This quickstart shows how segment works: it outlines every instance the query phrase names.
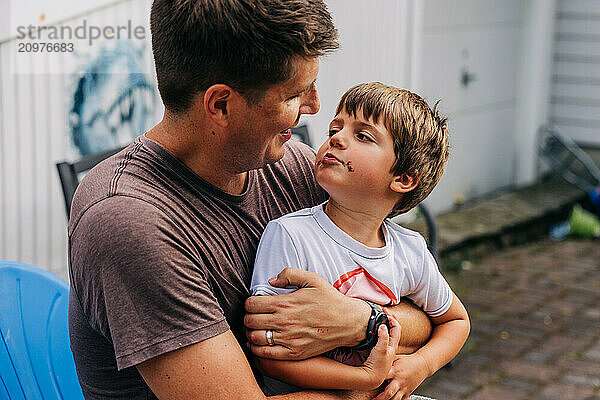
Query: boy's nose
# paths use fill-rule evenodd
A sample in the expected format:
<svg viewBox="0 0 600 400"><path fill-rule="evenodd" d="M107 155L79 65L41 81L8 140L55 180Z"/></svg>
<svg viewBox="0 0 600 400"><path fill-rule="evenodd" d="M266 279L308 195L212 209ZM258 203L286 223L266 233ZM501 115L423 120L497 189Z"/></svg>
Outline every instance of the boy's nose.
<svg viewBox="0 0 600 400"><path fill-rule="evenodd" d="M341 131L334 134L334 135L330 137L330 146L332 147L345 148L346 144Z"/></svg>

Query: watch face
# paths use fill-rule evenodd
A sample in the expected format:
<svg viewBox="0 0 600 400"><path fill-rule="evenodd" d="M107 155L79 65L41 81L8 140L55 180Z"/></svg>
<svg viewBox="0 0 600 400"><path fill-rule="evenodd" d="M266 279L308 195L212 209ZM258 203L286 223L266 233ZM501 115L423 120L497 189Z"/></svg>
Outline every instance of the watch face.
<svg viewBox="0 0 600 400"><path fill-rule="evenodd" d="M390 327L389 322L389 321L386 314L382 312L382 313L377 316L376 318L374 330L374 332L376 335L379 328L379 326L380 326L384 324L388 327L388 331Z"/></svg>

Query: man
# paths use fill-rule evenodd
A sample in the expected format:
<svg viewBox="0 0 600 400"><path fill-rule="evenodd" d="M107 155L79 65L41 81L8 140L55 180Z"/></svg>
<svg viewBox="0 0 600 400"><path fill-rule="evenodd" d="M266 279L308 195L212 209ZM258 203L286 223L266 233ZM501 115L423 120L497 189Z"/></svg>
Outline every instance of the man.
<svg viewBox="0 0 600 400"><path fill-rule="evenodd" d="M120 153L97 166L86 176L74 197L69 228L69 252L71 287L69 314L70 337L80 383L87 399L264 399L240 344L244 342L244 307L258 241L267 222L283 214L324 201L324 193L316 185L312 168L314 153L306 147L289 141L291 129L302 114L314 114L320 108L315 86L318 69L318 57L337 48L336 31L322 0L155 0L151 15L152 41L159 88L166 112L160 123ZM280 278L282 282L304 287L293 295L248 300L246 322L253 352L263 358L305 358L342 345L353 346L364 340L371 309L364 301L345 297L315 276L292 270ZM428 319L408 305L391 310L403 326L403 344L411 346L423 341L429 333ZM280 398L325 399L370 397L368 393L302 392Z"/></svg>

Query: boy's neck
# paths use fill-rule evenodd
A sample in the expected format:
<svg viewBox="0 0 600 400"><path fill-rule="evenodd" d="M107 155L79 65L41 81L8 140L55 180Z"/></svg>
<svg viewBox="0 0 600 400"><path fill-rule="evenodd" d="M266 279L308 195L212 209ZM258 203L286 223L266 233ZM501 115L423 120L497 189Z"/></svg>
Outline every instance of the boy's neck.
<svg viewBox="0 0 600 400"><path fill-rule="evenodd" d="M385 239L381 227L386 216L378 215L372 210L367 211L360 209L354 209L344 206L330 198L325 207L325 212L332 222L355 240L369 247L381 247L385 246Z"/></svg>

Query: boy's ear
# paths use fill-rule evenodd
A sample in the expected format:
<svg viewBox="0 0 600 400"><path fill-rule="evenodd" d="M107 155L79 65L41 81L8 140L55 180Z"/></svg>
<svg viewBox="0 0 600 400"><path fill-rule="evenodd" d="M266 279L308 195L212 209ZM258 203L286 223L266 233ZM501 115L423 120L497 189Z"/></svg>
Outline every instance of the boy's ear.
<svg viewBox="0 0 600 400"><path fill-rule="evenodd" d="M399 176L395 176L390 184L390 188L394 191L400 193L405 193L409 192L414 189L417 185L419 180L417 170L411 170Z"/></svg>
<svg viewBox="0 0 600 400"><path fill-rule="evenodd" d="M239 95L236 91L229 86L224 84L216 84L211 86L204 92L203 101L204 110L209 118L216 124L222 127L228 126L229 121L229 112L232 106L232 102L236 100Z"/></svg>

